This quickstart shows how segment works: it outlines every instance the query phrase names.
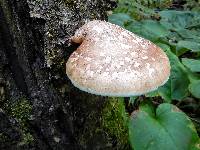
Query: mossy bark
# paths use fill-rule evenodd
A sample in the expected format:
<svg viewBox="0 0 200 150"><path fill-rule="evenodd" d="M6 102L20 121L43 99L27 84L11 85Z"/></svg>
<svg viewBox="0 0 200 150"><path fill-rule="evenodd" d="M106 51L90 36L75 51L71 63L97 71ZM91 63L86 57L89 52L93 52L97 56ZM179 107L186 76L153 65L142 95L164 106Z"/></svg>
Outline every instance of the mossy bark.
<svg viewBox="0 0 200 150"><path fill-rule="evenodd" d="M59 0L55 1L51 0L0 0L0 109L0 145L0 149L57 149L61 150L68 149L124 149L125 142L120 142L121 134L115 133L107 127L105 120L109 118L107 112L109 112L110 104L115 102L106 100L105 97L96 96L82 92L74 87L65 74L65 63L71 52L78 46L70 45L69 38L75 31L79 27L87 20L97 19L106 20L107 16L106 11L110 10L115 7L116 3L111 0L101 0L97 1L83 0ZM126 127L122 125L121 131L125 131ZM127 138L127 134L123 140Z"/></svg>

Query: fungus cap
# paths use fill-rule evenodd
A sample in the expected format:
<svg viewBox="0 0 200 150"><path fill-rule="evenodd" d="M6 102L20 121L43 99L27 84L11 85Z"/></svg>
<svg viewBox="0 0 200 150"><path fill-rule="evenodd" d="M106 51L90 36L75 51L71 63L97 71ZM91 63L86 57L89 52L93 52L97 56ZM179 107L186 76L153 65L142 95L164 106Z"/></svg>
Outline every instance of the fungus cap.
<svg viewBox="0 0 200 150"><path fill-rule="evenodd" d="M87 23L77 30L75 34L71 39L74 43L80 43L80 45L71 55L68 60L66 64L66 72L73 85L82 90L93 94L105 96L115 96L124 97L140 95L157 89L158 87L162 85L168 80L170 73L170 64L168 58L161 48L160 48L151 42L128 31L116 25L103 21L98 20L94 20Z"/></svg>

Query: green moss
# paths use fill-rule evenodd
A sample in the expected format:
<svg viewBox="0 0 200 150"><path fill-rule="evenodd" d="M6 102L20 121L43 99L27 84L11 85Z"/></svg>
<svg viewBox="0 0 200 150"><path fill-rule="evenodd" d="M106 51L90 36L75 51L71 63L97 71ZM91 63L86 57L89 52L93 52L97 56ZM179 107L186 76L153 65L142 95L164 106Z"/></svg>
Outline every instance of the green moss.
<svg viewBox="0 0 200 150"><path fill-rule="evenodd" d="M5 134L1 133L0 134L0 141L1 143L5 143L7 140L8 142L8 138Z"/></svg>
<svg viewBox="0 0 200 150"><path fill-rule="evenodd" d="M31 106L29 102L24 98L21 98L21 99L12 104L11 103L10 112L11 116L15 117L15 119L16 117L18 121L25 125L25 123L29 117L31 112L32 107Z"/></svg>
<svg viewBox="0 0 200 150"><path fill-rule="evenodd" d="M20 143L18 144L21 145L26 145L32 143L34 140L33 136L28 132L26 131L24 131L22 135L23 138L22 139Z"/></svg>
<svg viewBox="0 0 200 150"><path fill-rule="evenodd" d="M78 3L74 0L64 0L65 4L70 8L76 6L76 3Z"/></svg>
<svg viewBox="0 0 200 150"><path fill-rule="evenodd" d="M12 19L11 11L8 6L9 6L8 2L5 0L1 0L0 3L0 4L2 7L3 13L4 11L5 18L6 18L8 23L11 24L12 24L12 20L11 17Z"/></svg>
<svg viewBox="0 0 200 150"><path fill-rule="evenodd" d="M20 143L21 144L28 144L34 141L33 136L29 133L28 128L28 124L27 122L30 116L32 109L31 104L24 98L22 98L20 99L16 102L12 104L10 108L10 112L11 116L17 119L20 125L22 133L22 139Z"/></svg>
<svg viewBox="0 0 200 150"><path fill-rule="evenodd" d="M7 114L16 119L19 123L21 131L22 137L22 138L19 144L21 145L24 144L28 144L34 141L33 137L29 131L28 120L31 114L32 108L32 107L28 100L24 98L21 98L13 103L7 100L1 103L3 104L2 107Z"/></svg>
<svg viewBox="0 0 200 150"><path fill-rule="evenodd" d="M119 144L119 149L128 149L129 145L128 138L128 128L127 124L128 120L128 115L125 110L124 102L122 98L108 98L108 101L102 112L101 125L104 131L112 137L113 137L116 139L117 143L118 146Z"/></svg>
<svg viewBox="0 0 200 150"><path fill-rule="evenodd" d="M128 136L128 128L126 125L127 121L127 117L124 106L124 102L122 99L114 98L109 98L98 96L93 95L82 92L76 93L72 102L75 105L73 115L74 113L74 124L78 124L79 128L75 128L74 134L76 139L80 145L86 149L121 149L126 150L130 149L129 145Z"/></svg>

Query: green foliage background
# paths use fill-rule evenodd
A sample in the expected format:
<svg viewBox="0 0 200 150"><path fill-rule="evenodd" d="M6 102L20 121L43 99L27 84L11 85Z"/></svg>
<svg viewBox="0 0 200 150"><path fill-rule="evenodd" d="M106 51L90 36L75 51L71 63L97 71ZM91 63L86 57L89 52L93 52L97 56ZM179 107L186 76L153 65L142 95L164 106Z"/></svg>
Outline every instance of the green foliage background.
<svg viewBox="0 0 200 150"><path fill-rule="evenodd" d="M139 150L145 150L147 149L156 150L160 149L165 150L196 150L200 149L200 140L198 134L200 130L200 16L199 1L189 0L180 7L174 7L175 3L171 0L119 0L118 6L109 17L109 21L122 27L153 42L165 51L169 58L171 66L171 74L167 83L156 91L146 94L146 98L139 104L138 108L134 108L128 125L129 127L129 138L132 148ZM134 104L138 98L131 98Z"/></svg>

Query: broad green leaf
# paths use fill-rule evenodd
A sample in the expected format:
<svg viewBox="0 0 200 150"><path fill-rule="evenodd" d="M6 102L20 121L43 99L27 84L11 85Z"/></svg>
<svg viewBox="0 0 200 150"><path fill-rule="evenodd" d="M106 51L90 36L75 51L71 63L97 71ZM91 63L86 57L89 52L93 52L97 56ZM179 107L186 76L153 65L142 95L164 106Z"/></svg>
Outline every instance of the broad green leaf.
<svg viewBox="0 0 200 150"><path fill-rule="evenodd" d="M194 52L200 52L200 43L195 42L191 41L182 40L178 42L177 45L179 47L187 48L188 49Z"/></svg>
<svg viewBox="0 0 200 150"><path fill-rule="evenodd" d="M189 89L193 96L197 97L195 98L200 98L200 80L197 80L193 82L189 85Z"/></svg>
<svg viewBox="0 0 200 150"><path fill-rule="evenodd" d="M126 26L126 29L139 35L152 41L157 41L159 38L167 36L169 33L169 31L163 26L158 22L157 21L149 20L145 20L143 21L139 21L141 22L136 21L132 21L132 23L130 23L130 24Z"/></svg>
<svg viewBox="0 0 200 150"><path fill-rule="evenodd" d="M198 60L194 59L182 58L182 63L193 72L200 72L200 60Z"/></svg>
<svg viewBox="0 0 200 150"><path fill-rule="evenodd" d="M176 46L176 54L178 57L184 54L190 50L182 47L180 47Z"/></svg>
<svg viewBox="0 0 200 150"><path fill-rule="evenodd" d="M117 25L124 27L124 24L129 21L131 20L130 16L124 13L116 13L118 14L113 14L108 17L109 22L110 22Z"/></svg>
<svg viewBox="0 0 200 150"><path fill-rule="evenodd" d="M179 29L175 30L179 35L181 35L182 38L187 39L195 39L200 40L199 34L200 33L195 30L190 30L182 28L183 29Z"/></svg>
<svg viewBox="0 0 200 150"><path fill-rule="evenodd" d="M134 33L141 35L142 31L141 33L142 30L141 26L142 26L141 22L139 22L134 20L133 19L131 23L130 21L130 23L126 25L126 29Z"/></svg>
<svg viewBox="0 0 200 150"><path fill-rule="evenodd" d="M157 90L150 92L144 95L147 97L154 97L159 96L158 90Z"/></svg>
<svg viewBox="0 0 200 150"><path fill-rule="evenodd" d="M160 11L159 14L161 17L161 22L165 22L166 25L166 21L168 23L171 29L180 29L184 28L195 27L199 26L200 20L199 16L200 17L199 13L188 11L183 11L167 10L163 10L165 11Z"/></svg>
<svg viewBox="0 0 200 150"><path fill-rule="evenodd" d="M172 95L171 91L172 93L171 88L171 79L169 79L166 84L158 89L158 92L161 97L165 100L165 102L171 103L172 99Z"/></svg>
<svg viewBox="0 0 200 150"><path fill-rule="evenodd" d="M163 26L167 29L169 30L174 28L172 24L169 22L168 23L168 19L164 20L163 18L161 21L160 19L160 22L162 25Z"/></svg>
<svg viewBox="0 0 200 150"><path fill-rule="evenodd" d="M170 78L171 82L171 98L174 99L181 100L187 96L188 94L188 87L190 82L186 72L179 60L172 52L168 51L168 53L167 53L169 57L170 61L172 65L171 66L171 74Z"/></svg>
<svg viewBox="0 0 200 150"><path fill-rule="evenodd" d="M150 33L148 34L152 34L158 37L163 37L168 35L169 33L169 31L163 26L158 22L157 21L149 20L145 20L143 21L142 22L142 27L143 25L142 29L145 30L146 30Z"/></svg>
<svg viewBox="0 0 200 150"><path fill-rule="evenodd" d="M187 25L187 28L191 28L189 29L194 28L199 28L200 26L200 14L199 13L190 11L192 14L193 12L194 17L193 15L192 21Z"/></svg>
<svg viewBox="0 0 200 150"><path fill-rule="evenodd" d="M200 140L198 136L195 128L193 124L187 116L180 110L176 106L169 104L164 103L164 104L159 105L155 112L151 105L144 105L142 106L132 114L131 119L129 125L129 137L132 147L136 150L192 150L199 150L200 146Z"/></svg>
<svg viewBox="0 0 200 150"><path fill-rule="evenodd" d="M132 21L131 23L126 26L126 29L136 34L152 41L156 41L158 39L158 35L157 37L156 35L151 33L143 27L143 23L141 22L136 21Z"/></svg>
<svg viewBox="0 0 200 150"><path fill-rule="evenodd" d="M168 45L162 44L158 44L161 48L165 50L166 54L167 54L170 61L171 67L171 72L170 77L167 83L163 87L159 88L159 93L168 103L171 96L171 99L180 100L181 100L187 96L189 92L188 89L188 87L190 83L189 77L188 76L187 69L182 65L177 56L170 51L170 47Z"/></svg>

